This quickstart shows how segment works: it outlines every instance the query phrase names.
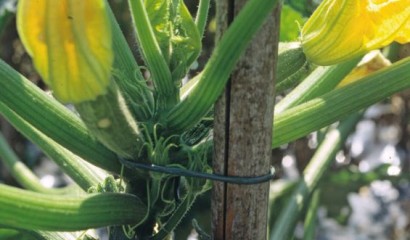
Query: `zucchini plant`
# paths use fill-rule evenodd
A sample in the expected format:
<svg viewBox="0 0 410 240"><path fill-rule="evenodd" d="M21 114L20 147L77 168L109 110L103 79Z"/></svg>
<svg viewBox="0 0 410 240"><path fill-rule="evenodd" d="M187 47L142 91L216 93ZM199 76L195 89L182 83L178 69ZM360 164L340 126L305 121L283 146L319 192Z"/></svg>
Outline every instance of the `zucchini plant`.
<svg viewBox="0 0 410 240"><path fill-rule="evenodd" d="M0 113L22 134L37 145L73 179L74 184L61 189L48 189L42 186L32 171L21 163L4 138L0 136L0 157L23 189L0 184L0 237L19 232L37 239L76 239L75 235L65 232L82 231L93 228L110 227L110 239L167 239L199 196L210 189L210 179L229 181L221 176L212 175L211 159L213 143L212 132L213 105L224 89L231 73L252 39L273 9L283 1L275 0L249 0L217 43L203 70L196 74L189 73L202 50L202 41L207 21L210 0L200 0L194 19L183 0L128 0L136 41L144 63L137 63L106 0L19 0L17 7L17 27L20 37L38 72L51 91L52 97L0 59ZM276 75L277 92L287 95L276 105L273 123L272 149L278 147L344 119L337 128L329 132L305 173L306 180L296 184L294 195L300 195L307 202L336 152L360 116L357 112L410 86L410 59L404 59L378 72L364 76L342 87L337 86L368 51L388 46L394 40L404 43L410 40L408 25L410 11L406 0L392 1L374 8L369 8L361 0L324 0L302 29L299 43L279 43L279 54ZM277 225L270 227L272 239L285 239L300 211L302 202L290 202L285 212L274 221ZM374 24L370 30L353 20L362 13ZM343 21L348 22L349 29L338 31ZM73 104L75 111L70 110L63 104ZM86 233L78 239L91 239ZM189 81L186 85L181 81L188 76Z"/></svg>

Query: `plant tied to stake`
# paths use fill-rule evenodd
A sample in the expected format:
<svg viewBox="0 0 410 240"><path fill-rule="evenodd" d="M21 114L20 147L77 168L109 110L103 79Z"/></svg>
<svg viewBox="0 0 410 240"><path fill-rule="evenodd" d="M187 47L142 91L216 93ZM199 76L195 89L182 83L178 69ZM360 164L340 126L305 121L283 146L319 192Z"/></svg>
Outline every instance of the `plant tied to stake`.
<svg viewBox="0 0 410 240"><path fill-rule="evenodd" d="M214 141L213 136L214 104L226 87L237 64L265 20L282 1L274 0L248 0L216 44L207 63L197 73L191 70L202 50L202 40L206 26L210 0L201 0L194 20L184 0L133 0L123 1L131 15L136 42L141 56L141 64L135 60L107 0L19 0L17 10L17 29L25 49L32 58L36 69L51 91L55 100L0 59L0 114L30 140L39 146L76 183L62 189L46 189L28 167L21 169L22 164L0 134L0 157L25 190L0 184L0 239L3 227L22 229L43 239L50 239L48 231L75 231L91 228L110 227L110 239L168 239L199 196L210 189L210 179L231 184L254 184L272 180L272 173L264 176L232 176L227 173L213 174L210 165ZM410 88L410 58L384 65L382 69L356 68L362 57L371 50L387 47L393 42L410 43L410 0L323 0L302 28L299 40L279 43L275 85L277 93L284 96L275 108L271 149L276 148L325 127L333 128L335 122L341 122L324 141L302 177L306 181L298 184L292 195L302 197L304 201L282 201L289 205L276 220L277 227L271 227L273 239L286 239L303 207L329 168L331 162L359 118L361 110L404 89ZM73 104L76 112L68 110L63 104ZM256 166L250 157L248 168ZM207 235L196 225L203 238ZM187 84L181 84L185 78L190 78Z"/></svg>
<svg viewBox="0 0 410 240"><path fill-rule="evenodd" d="M162 126L155 121L161 113L176 105L179 101L179 87L190 66L198 57L201 47L201 39L199 30L182 0L178 1L130 1L130 8L134 18L137 35L143 55L152 76L153 89L149 88L142 74L130 74L138 79L129 79L116 61L125 59L116 59L113 47L118 49L119 39L114 34L118 31L105 0L82 1L70 0L43 0L37 1L21 0L18 6L18 31L29 54L33 59L36 68L51 90L55 98L63 103L73 103L83 122L90 133L120 158L125 158L142 163L160 164L165 167L171 164L183 168L191 168L188 163L183 166L180 162L190 162L191 146L184 145L189 142L199 143L209 133L209 125L202 133L194 134L195 141L172 135L163 137L158 129ZM167 236L189 209L205 182L201 181L183 181L187 190L178 190L173 176L169 174L148 173L133 169L132 175L128 174L128 184L133 181L139 181L139 186L147 190L133 191L137 186L128 186L127 191L147 200L146 214L143 218L146 222L140 221L130 229L134 229L143 224L148 226L139 231L139 235L152 235L153 223L171 217L166 229L160 231L158 236ZM182 156L187 159L171 161L168 152L175 147L177 152L188 149ZM208 166L204 154L210 147L205 147L196 158L202 165ZM173 191L180 191L184 200L178 207L173 197ZM200 23L204 24L207 14L201 13ZM207 10L208 6L204 5L202 11ZM137 66L131 71L140 71ZM131 230L126 235L136 234ZM155 99L154 107L150 102ZM117 192L123 187L117 187Z"/></svg>

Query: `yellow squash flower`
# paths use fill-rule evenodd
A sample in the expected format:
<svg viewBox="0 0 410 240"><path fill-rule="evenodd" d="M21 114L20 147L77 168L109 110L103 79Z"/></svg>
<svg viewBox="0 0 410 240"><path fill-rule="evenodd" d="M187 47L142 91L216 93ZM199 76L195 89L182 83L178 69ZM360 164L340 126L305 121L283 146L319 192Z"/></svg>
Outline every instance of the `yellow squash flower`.
<svg viewBox="0 0 410 240"><path fill-rule="evenodd" d="M410 42L410 0L324 0L309 19L303 28L301 33L302 43L306 56L314 63L321 65L332 65L364 54L372 50L386 46L395 41L402 43Z"/></svg>
<svg viewBox="0 0 410 240"><path fill-rule="evenodd" d="M105 93L110 81L113 58L111 30L105 0L19 0L17 12L17 25L19 34L23 43L29 54L33 59L36 69L52 90L55 97L62 102L78 103L83 101L92 100L98 96Z"/></svg>
<svg viewBox="0 0 410 240"><path fill-rule="evenodd" d="M339 84L337 87L342 87L357 81L375 72L391 65L391 62L386 58L383 55L379 50L374 50L365 55L362 60L357 66L357 67L350 72Z"/></svg>

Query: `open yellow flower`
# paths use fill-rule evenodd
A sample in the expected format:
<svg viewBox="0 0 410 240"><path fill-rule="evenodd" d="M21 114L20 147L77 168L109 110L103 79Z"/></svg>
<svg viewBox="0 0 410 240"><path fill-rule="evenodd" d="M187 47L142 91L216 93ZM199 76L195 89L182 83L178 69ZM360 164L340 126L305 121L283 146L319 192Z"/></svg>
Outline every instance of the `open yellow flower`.
<svg viewBox="0 0 410 240"><path fill-rule="evenodd" d="M54 96L62 102L69 102L76 103L94 99L105 92L110 81L113 58L111 30L105 0L19 0L17 12L17 25L20 36L27 51L33 59L36 68L44 80L53 91Z"/></svg>
<svg viewBox="0 0 410 240"><path fill-rule="evenodd" d="M324 0L309 19L302 29L302 43L306 56L314 63L321 65L332 65L364 54L372 50L386 46L395 41L402 43L410 42L410 0Z"/></svg>

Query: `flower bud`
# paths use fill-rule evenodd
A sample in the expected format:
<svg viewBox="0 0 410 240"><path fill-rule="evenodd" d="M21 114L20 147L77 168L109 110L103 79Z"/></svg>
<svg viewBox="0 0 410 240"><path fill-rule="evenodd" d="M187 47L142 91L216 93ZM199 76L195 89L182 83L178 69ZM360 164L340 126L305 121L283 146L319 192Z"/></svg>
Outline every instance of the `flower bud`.
<svg viewBox="0 0 410 240"><path fill-rule="evenodd" d="M410 0L324 0L312 15L302 29L302 44L307 58L312 62L321 65L331 65L363 55L372 50L387 46L394 41L401 43L405 43L410 41Z"/></svg>
<svg viewBox="0 0 410 240"><path fill-rule="evenodd" d="M77 103L94 99L98 96L104 94L110 82L113 59L111 29L108 15L106 1L100 0L19 0L17 12L17 25L19 34L28 54L32 57L37 70L53 92L54 96L62 102Z"/></svg>

